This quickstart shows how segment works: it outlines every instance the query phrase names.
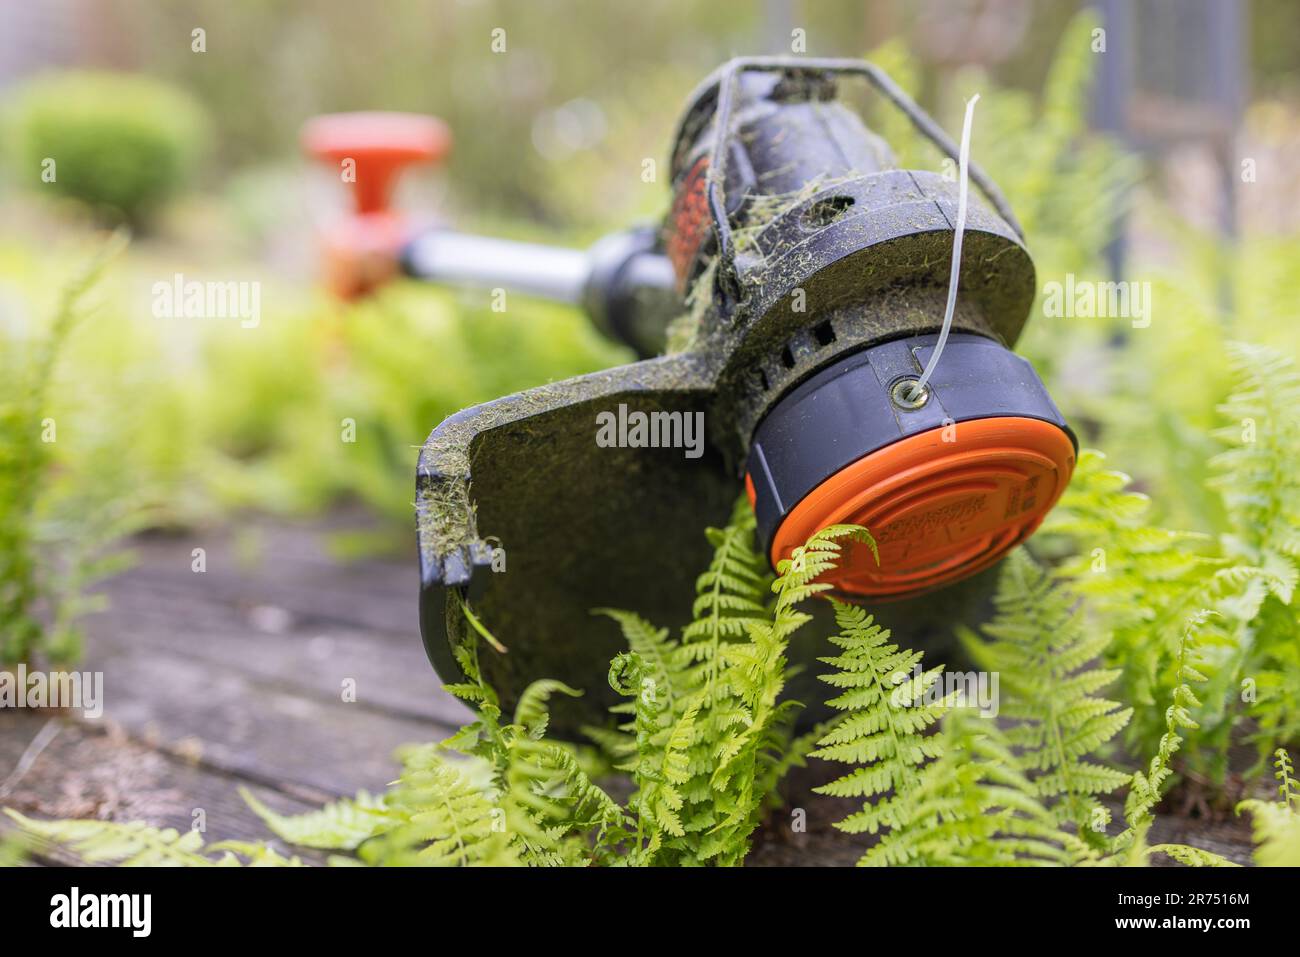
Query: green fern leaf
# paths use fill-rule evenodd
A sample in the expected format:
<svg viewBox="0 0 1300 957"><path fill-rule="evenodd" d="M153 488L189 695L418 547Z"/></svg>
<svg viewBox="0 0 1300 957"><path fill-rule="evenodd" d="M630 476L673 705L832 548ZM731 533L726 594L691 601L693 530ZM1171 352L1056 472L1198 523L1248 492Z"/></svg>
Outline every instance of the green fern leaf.
<svg viewBox="0 0 1300 957"><path fill-rule="evenodd" d="M205 848L201 833L193 830L181 832L171 828L156 828L140 822L124 823L94 820L34 820L10 809L4 809L6 814L19 824L23 831L36 838L66 847L88 864L115 864L121 866L179 866L184 867L237 866L241 863L233 854L247 857L251 866L301 866L298 858L284 858L271 848L250 842L222 842ZM215 861L205 854L220 854Z"/></svg>
<svg viewBox="0 0 1300 957"><path fill-rule="evenodd" d="M1253 857L1255 863L1262 866L1300 867L1300 813L1275 803L1249 799L1238 804L1238 813L1245 810L1251 814L1256 846Z"/></svg>
<svg viewBox="0 0 1300 957"><path fill-rule="evenodd" d="M1187 845L1177 844L1161 844L1152 846L1147 849L1148 854L1162 853L1187 866L1200 867L1234 867L1241 866L1220 855Z"/></svg>
<svg viewBox="0 0 1300 957"><path fill-rule="evenodd" d="M921 653L903 650L889 642L890 632L882 628L861 608L832 600L839 634L831 639L841 654L818 659L836 669L820 679L842 692L827 703L846 715L822 736L811 756L860 766L847 775L814 790L823 794L871 799L863 808L835 825L850 833L874 833L883 828L893 828L914 815L920 781L918 769L938 753L938 743L924 734L951 707L951 699L923 704L923 697L943 668L920 672Z"/></svg>
<svg viewBox="0 0 1300 957"><path fill-rule="evenodd" d="M1087 636L1075 597L1057 583L1021 548L1004 562L994 603L998 614L983 629L987 642L966 632L963 642L973 658L985 669L999 673L1010 698L1001 712L1018 723L1008 737L1015 747L1018 766L1027 770L1040 796L1060 824L1072 824L1081 835L1094 834L1100 808L1095 796L1116 790L1129 776L1085 758L1100 749L1128 724L1133 709L1120 707L1117 702L1092 696L1120 676L1118 671L1095 668L1096 660L1106 651L1106 636Z"/></svg>
<svg viewBox="0 0 1300 957"><path fill-rule="evenodd" d="M393 825L394 819L389 813L382 798L373 797L364 791L358 793L355 799L345 799L334 802L318 810L296 815L282 815L272 810L242 786L239 791L242 798L276 836L295 846L334 850L353 850L366 840Z"/></svg>
<svg viewBox="0 0 1300 957"><path fill-rule="evenodd" d="M1016 760L996 724L967 709L955 709L945 719L940 757L921 769L906 801L896 803L888 831L858 862L865 866L1067 865L1077 862L1086 852L1079 842L1059 829L1052 813L1039 802L1033 784L1016 769Z"/></svg>

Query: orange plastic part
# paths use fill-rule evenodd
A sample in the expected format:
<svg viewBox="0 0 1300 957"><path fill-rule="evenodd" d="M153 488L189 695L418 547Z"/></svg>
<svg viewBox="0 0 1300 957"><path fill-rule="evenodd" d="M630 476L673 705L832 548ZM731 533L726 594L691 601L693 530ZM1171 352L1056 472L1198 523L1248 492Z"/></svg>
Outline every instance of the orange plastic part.
<svg viewBox="0 0 1300 957"><path fill-rule="evenodd" d="M825 578L844 594L896 600L929 592L987 568L1033 533L1067 486L1075 465L1075 450L1067 433L1052 423L1024 417L994 417L962 422L908 437L856 460L823 482L793 508L777 530L769 553L774 566L820 528L837 523L861 524L873 534L881 554L878 565L866 545L853 544L843 564Z"/></svg>
<svg viewBox="0 0 1300 957"><path fill-rule="evenodd" d="M410 232L405 217L389 208L394 185L402 170L410 165L434 163L444 158L451 148L451 133L443 122L431 116L388 112L363 112L323 115L305 124L301 139L306 153L337 168L341 181L352 189L356 214L330 227L324 238L324 270L327 283L338 296L351 299L369 292L397 274L397 257Z"/></svg>
<svg viewBox="0 0 1300 957"><path fill-rule="evenodd" d="M451 133L443 122L431 116L392 112L356 112L319 116L308 122L302 130L302 146L311 155L321 160L338 164L343 181L353 185L356 211L362 215L387 211L394 183L402 170L409 165L437 162L446 156L451 147ZM343 163L352 160L355 166L345 170Z"/></svg>

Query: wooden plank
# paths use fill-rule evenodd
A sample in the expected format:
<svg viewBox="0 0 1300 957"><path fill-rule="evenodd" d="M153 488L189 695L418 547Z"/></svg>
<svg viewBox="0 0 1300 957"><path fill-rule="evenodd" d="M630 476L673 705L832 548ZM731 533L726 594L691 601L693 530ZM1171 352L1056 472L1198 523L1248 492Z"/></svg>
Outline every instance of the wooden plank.
<svg viewBox="0 0 1300 957"><path fill-rule="evenodd" d="M224 840L271 840L284 853L294 853L308 863L322 863L324 854L285 846L275 839L238 794L239 780L192 761L187 761L146 746L109 727L92 728L66 717L54 719L60 730L0 803L31 817L143 821L155 826L187 830L200 823L208 843ZM255 796L282 813L302 813L318 805L256 784L248 786ZM44 726L49 719L43 714L0 715L0 742L21 738L20 725ZM44 845L37 858L51 863L78 864L81 860L61 848ZM6 816L0 827L13 827Z"/></svg>
<svg viewBox="0 0 1300 957"><path fill-rule="evenodd" d="M330 528L261 520L245 527L237 537L227 530L143 537L134 543L135 565L114 582L113 590L139 588L149 591L163 584L198 585L217 599L244 608L266 604L283 607L305 621L331 621L391 635L417 635L418 570L413 547L409 559L385 558L354 562L342 562L331 553ZM204 548L205 571L197 574L192 568L194 548Z"/></svg>
<svg viewBox="0 0 1300 957"><path fill-rule="evenodd" d="M234 561L236 546L224 538L208 544L209 573L198 575L189 570L191 540L147 539L141 543L137 568L107 585L112 608L89 621L87 669L105 673L105 717L82 725L61 721L58 738L20 778L14 804L42 816L100 816L187 828L194 808L205 809L213 838L264 838L265 830L236 794L239 781L259 783L269 805L291 813L361 789L380 791L398 772L392 751L402 743L441 739L469 714L441 690L415 633L414 565L401 567L411 578L399 587L394 563L372 563L342 570L323 552L319 532L271 528L261 564L249 567ZM0 726L0 768L16 765L40 728L25 714ZM356 701L343 700L343 679L355 680Z"/></svg>
<svg viewBox="0 0 1300 957"><path fill-rule="evenodd" d="M176 657L161 656L152 649L99 648L90 657L87 668L104 671L105 720L121 725L137 738L179 753L193 752L213 767L273 786L296 785L312 788L323 794L347 794L361 788L378 790L395 776L394 749L403 743L436 740L447 733L445 726L384 713L340 701L329 705L276 683L257 681L235 671Z"/></svg>
<svg viewBox="0 0 1300 957"><path fill-rule="evenodd" d="M327 554L327 531L282 523L254 526L261 559L252 565L235 557L241 548L228 535L152 536L139 541L136 568L114 580L108 590L110 609L89 621L90 644L130 642L235 668L256 678L280 682L337 700L344 678L356 681L361 704L459 727L469 712L443 692L424 654L416 626L416 572L414 562L374 561L341 565ZM191 548L207 548L207 572L198 575L191 570Z"/></svg>
<svg viewBox="0 0 1300 957"><path fill-rule="evenodd" d="M148 649L157 654L200 661L259 680L280 684L329 702L340 701L345 679L353 684L359 705L409 717L427 719L445 728L457 727L470 717L467 709L441 689L441 683L429 664L417 636L405 636L400 639L335 624L305 629L298 620L273 614L274 606L261 606L261 615L215 601L199 588L186 591L157 588L148 597L127 589L114 592L113 608L96 616L88 626L89 646L107 654L109 650Z"/></svg>

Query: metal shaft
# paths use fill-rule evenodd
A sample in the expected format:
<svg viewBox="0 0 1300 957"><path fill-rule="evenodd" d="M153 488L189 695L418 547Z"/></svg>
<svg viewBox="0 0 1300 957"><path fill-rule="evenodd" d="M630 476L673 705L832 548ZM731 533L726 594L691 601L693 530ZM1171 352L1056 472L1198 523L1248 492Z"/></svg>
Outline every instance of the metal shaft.
<svg viewBox="0 0 1300 957"><path fill-rule="evenodd" d="M491 289L499 287L568 304L580 305L593 267L584 251L440 230L424 232L410 242L405 252L406 271L412 276L432 282Z"/></svg>
<svg viewBox="0 0 1300 957"><path fill-rule="evenodd" d="M403 253L403 267L410 276L426 281L484 289L501 288L582 308L602 332L632 347L642 357L658 354L663 349L668 322L682 310L671 264L657 247L656 230L643 228L611 234L584 251L434 229L411 239Z"/></svg>

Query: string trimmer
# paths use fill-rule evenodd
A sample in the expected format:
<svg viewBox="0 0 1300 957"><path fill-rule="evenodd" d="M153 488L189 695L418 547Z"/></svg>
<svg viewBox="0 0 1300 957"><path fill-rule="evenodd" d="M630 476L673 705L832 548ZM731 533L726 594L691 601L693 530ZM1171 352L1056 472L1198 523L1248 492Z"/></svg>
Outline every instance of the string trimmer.
<svg viewBox="0 0 1300 957"><path fill-rule="evenodd" d="M529 293L581 305L602 328L646 357L662 350L671 319L675 342L665 353L618 368L528 390L462 411L437 426L421 449L417 475L421 631L430 659L444 680L460 678L451 645L466 625L461 601L510 651L481 657L485 675L509 699L537 676L555 677L586 690L589 715L608 702L603 673L621 638L589 615L595 606L628 608L666 625L688 619L694 578L709 558L702 528L723 523L742 488L755 513L760 544L774 564L824 525L845 522L868 526L879 545L879 559L857 545L832 580L839 593L892 611L896 627L921 608L915 597L943 590L944 608L956 601L953 585L986 570L1031 534L1061 494L1075 465L1075 438L1029 363L1011 352L1035 297L1035 272L1017 221L995 184L972 162L968 177L987 201L970 203L951 336L924 389L917 382L933 355L945 310L958 209L958 183L935 171L898 169L890 147L840 98L843 81L863 78L946 156L958 161L958 146L881 71L861 61L745 58L726 63L690 96L671 153L672 206L660 227L617 233L584 252L466 236L436 227L410 233L387 207L388 188L403 163L436 158L446 147L445 131L433 119L388 114L323 116L307 129L306 143L319 157L356 163L358 211L333 243L340 291L361 292L391 274Z"/></svg>

